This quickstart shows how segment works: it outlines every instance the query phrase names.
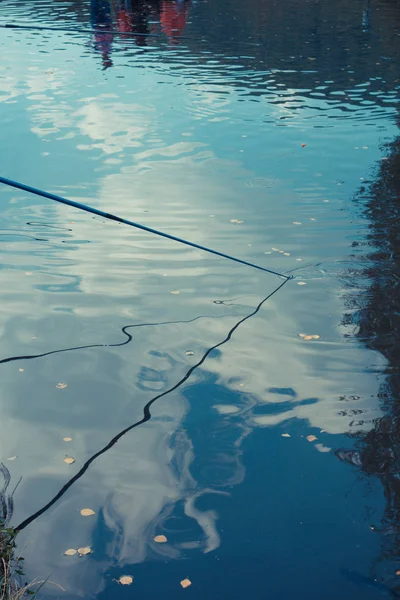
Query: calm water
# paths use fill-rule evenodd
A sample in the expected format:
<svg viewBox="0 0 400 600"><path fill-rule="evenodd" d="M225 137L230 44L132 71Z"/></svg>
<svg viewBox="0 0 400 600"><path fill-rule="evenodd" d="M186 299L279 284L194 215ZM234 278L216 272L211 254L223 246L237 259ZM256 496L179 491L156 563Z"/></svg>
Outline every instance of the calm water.
<svg viewBox="0 0 400 600"><path fill-rule="evenodd" d="M22 478L14 496L14 527L48 504L63 487L63 494L19 533L19 550L26 558L26 579L51 579L40 592L45 598L169 598L252 599L363 600L400 595L400 420L399 192L400 188L399 94L400 4L394 0L281 0L180 0L1 0L0 9L1 175L71 198L294 276L177 387L151 405L151 419L141 423L144 405L176 384L283 280L2 185L0 192L1 307L0 316L0 457L11 473L12 488ZM93 462L67 490L63 486L116 435L139 422ZM64 557L65 549L91 546L92 555ZM7 23L44 26L45 30L3 28ZM116 583L124 574L135 578L131 588ZM91 508L96 515L82 517L82 508ZM187 577L193 584L185 590L179 584ZM167 543L155 543L156 535L165 535ZM320 336L309 341L299 334Z"/></svg>

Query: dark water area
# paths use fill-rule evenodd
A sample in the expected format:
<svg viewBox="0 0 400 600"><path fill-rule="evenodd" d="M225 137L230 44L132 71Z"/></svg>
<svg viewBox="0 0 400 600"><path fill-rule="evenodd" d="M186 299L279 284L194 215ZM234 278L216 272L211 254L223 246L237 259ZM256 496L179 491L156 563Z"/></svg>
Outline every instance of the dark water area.
<svg viewBox="0 0 400 600"><path fill-rule="evenodd" d="M0 0L0 42L1 176L11 178L235 256L294 278L282 285L284 279L2 185L0 189L0 458L11 474L8 492L16 486L10 524L20 527L18 549L25 558L25 579L49 580L39 593L45 598L174 598L182 595L213 600L242 598L352 600L400 597L400 203L400 3L394 0L283 0L279 3L265 0ZM65 550L90 547L90 554L65 556ZM131 586L118 583L123 575L134 578ZM81 516L84 507L95 513Z"/></svg>

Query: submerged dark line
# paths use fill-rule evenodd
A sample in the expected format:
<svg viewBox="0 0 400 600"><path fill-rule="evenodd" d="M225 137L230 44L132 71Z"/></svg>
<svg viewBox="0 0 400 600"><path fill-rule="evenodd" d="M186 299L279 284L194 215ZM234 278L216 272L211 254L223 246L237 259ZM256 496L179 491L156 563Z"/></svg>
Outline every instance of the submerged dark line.
<svg viewBox="0 0 400 600"><path fill-rule="evenodd" d="M72 477L48 503L22 522L15 528L15 532L18 532L25 528L55 504L67 491L74 483L82 477L92 463L100 456L109 450L127 433L135 428L151 419L151 415L150 408L156 401L166 396L176 390L186 382L195 370L199 368L205 361L211 352L222 346L229 341L236 330L246 321L258 313L264 304L287 283L288 279L285 279L282 283L263 299L252 312L238 321L229 331L225 338L220 342L209 348L198 362L190 368L187 372L177 383L167 390L157 395L146 404L143 408L143 418L124 429L112 438L108 444L89 458L74 477Z"/></svg>
<svg viewBox="0 0 400 600"><path fill-rule="evenodd" d="M55 354L77 350L92 348L114 347L118 347L126 345L133 339L132 335L128 333L127 329L134 328L153 326L172 324L191 323L197 320L209 318L210 319L223 317L223 315L219 316L213 316L201 315L189 320L183 320L148 323L144 323L128 325L121 328L121 331L126 335L128 339L122 342L111 344L91 344L73 347L50 351L41 354L31 355L23 355L5 358L6 359L0 359L0 364L23 360L29 360L43 357Z"/></svg>

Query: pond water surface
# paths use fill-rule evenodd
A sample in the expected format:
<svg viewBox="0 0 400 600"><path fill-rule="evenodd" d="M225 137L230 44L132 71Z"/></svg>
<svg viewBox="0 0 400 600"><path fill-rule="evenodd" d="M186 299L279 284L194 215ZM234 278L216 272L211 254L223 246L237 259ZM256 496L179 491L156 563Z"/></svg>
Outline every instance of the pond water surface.
<svg viewBox="0 0 400 600"><path fill-rule="evenodd" d="M39 594L47 598L175 598L244 599L366 600L400 595L400 449L399 444L400 359L399 244L400 144L399 140L400 4L394 0L247 0L0 0L0 42L1 176L11 178L295 277L256 308L284 279L7 187L0 187L0 458L10 471L15 492L12 525L22 524L17 546L25 558L25 579L50 579ZM63 555L67 549L89 546L93 552L83 557ZM133 576L132 586L118 585L120 576ZM81 509L89 508L96 514L83 518Z"/></svg>

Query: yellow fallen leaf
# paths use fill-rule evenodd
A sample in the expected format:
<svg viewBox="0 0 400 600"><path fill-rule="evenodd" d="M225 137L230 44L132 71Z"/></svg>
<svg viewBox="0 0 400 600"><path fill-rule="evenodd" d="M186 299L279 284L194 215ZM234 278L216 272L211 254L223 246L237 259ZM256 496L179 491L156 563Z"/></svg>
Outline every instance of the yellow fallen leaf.
<svg viewBox="0 0 400 600"><path fill-rule="evenodd" d="M78 552L79 556L83 556L91 553L92 551L90 547L89 546L87 547L78 548Z"/></svg>
<svg viewBox="0 0 400 600"><path fill-rule="evenodd" d="M310 335L304 335L303 338L305 340L311 340L314 338Z"/></svg>
<svg viewBox="0 0 400 600"><path fill-rule="evenodd" d="M297 334L300 336L298 337L304 338L306 335L307 334L301 333Z"/></svg>
<svg viewBox="0 0 400 600"><path fill-rule="evenodd" d="M64 462L69 465L74 463L75 461L76 460L72 457L66 457L65 459L64 457Z"/></svg>
<svg viewBox="0 0 400 600"><path fill-rule="evenodd" d="M183 587L181 588L186 588L190 586L191 586L191 581L187 578L183 580L180 583L180 585Z"/></svg>
<svg viewBox="0 0 400 600"><path fill-rule="evenodd" d="M95 514L95 510L94 512L93 510L88 508L85 508L81 510L80 513L82 516L91 516Z"/></svg>
<svg viewBox="0 0 400 600"><path fill-rule="evenodd" d="M69 549L64 552L64 555L68 556L72 556L76 554L77 552L77 550L75 549Z"/></svg>
<svg viewBox="0 0 400 600"><path fill-rule="evenodd" d="M56 386L57 389L64 389L69 386L66 385L68 384L62 383L58 383Z"/></svg>
<svg viewBox="0 0 400 600"><path fill-rule="evenodd" d="M312 442L316 441L317 439L317 437L313 435L309 435L306 437L307 441Z"/></svg>
<svg viewBox="0 0 400 600"><path fill-rule="evenodd" d="M154 537L154 541L157 543L166 543L167 541L167 540L166 536L162 535L158 535Z"/></svg>
<svg viewBox="0 0 400 600"><path fill-rule="evenodd" d="M129 576L121 576L118 581L121 585L129 585L133 583L133 577Z"/></svg>
<svg viewBox="0 0 400 600"><path fill-rule="evenodd" d="M63 441L67 442L71 442L72 440L73 439L69 437L65 437L64 436Z"/></svg>
<svg viewBox="0 0 400 600"><path fill-rule="evenodd" d="M171 294L176 295L180 294L180 291L178 290L174 290L176 291L171 291Z"/></svg>
<svg viewBox="0 0 400 600"><path fill-rule="evenodd" d="M318 335L313 334L315 335L311 335L312 339L320 339L320 336Z"/></svg>

